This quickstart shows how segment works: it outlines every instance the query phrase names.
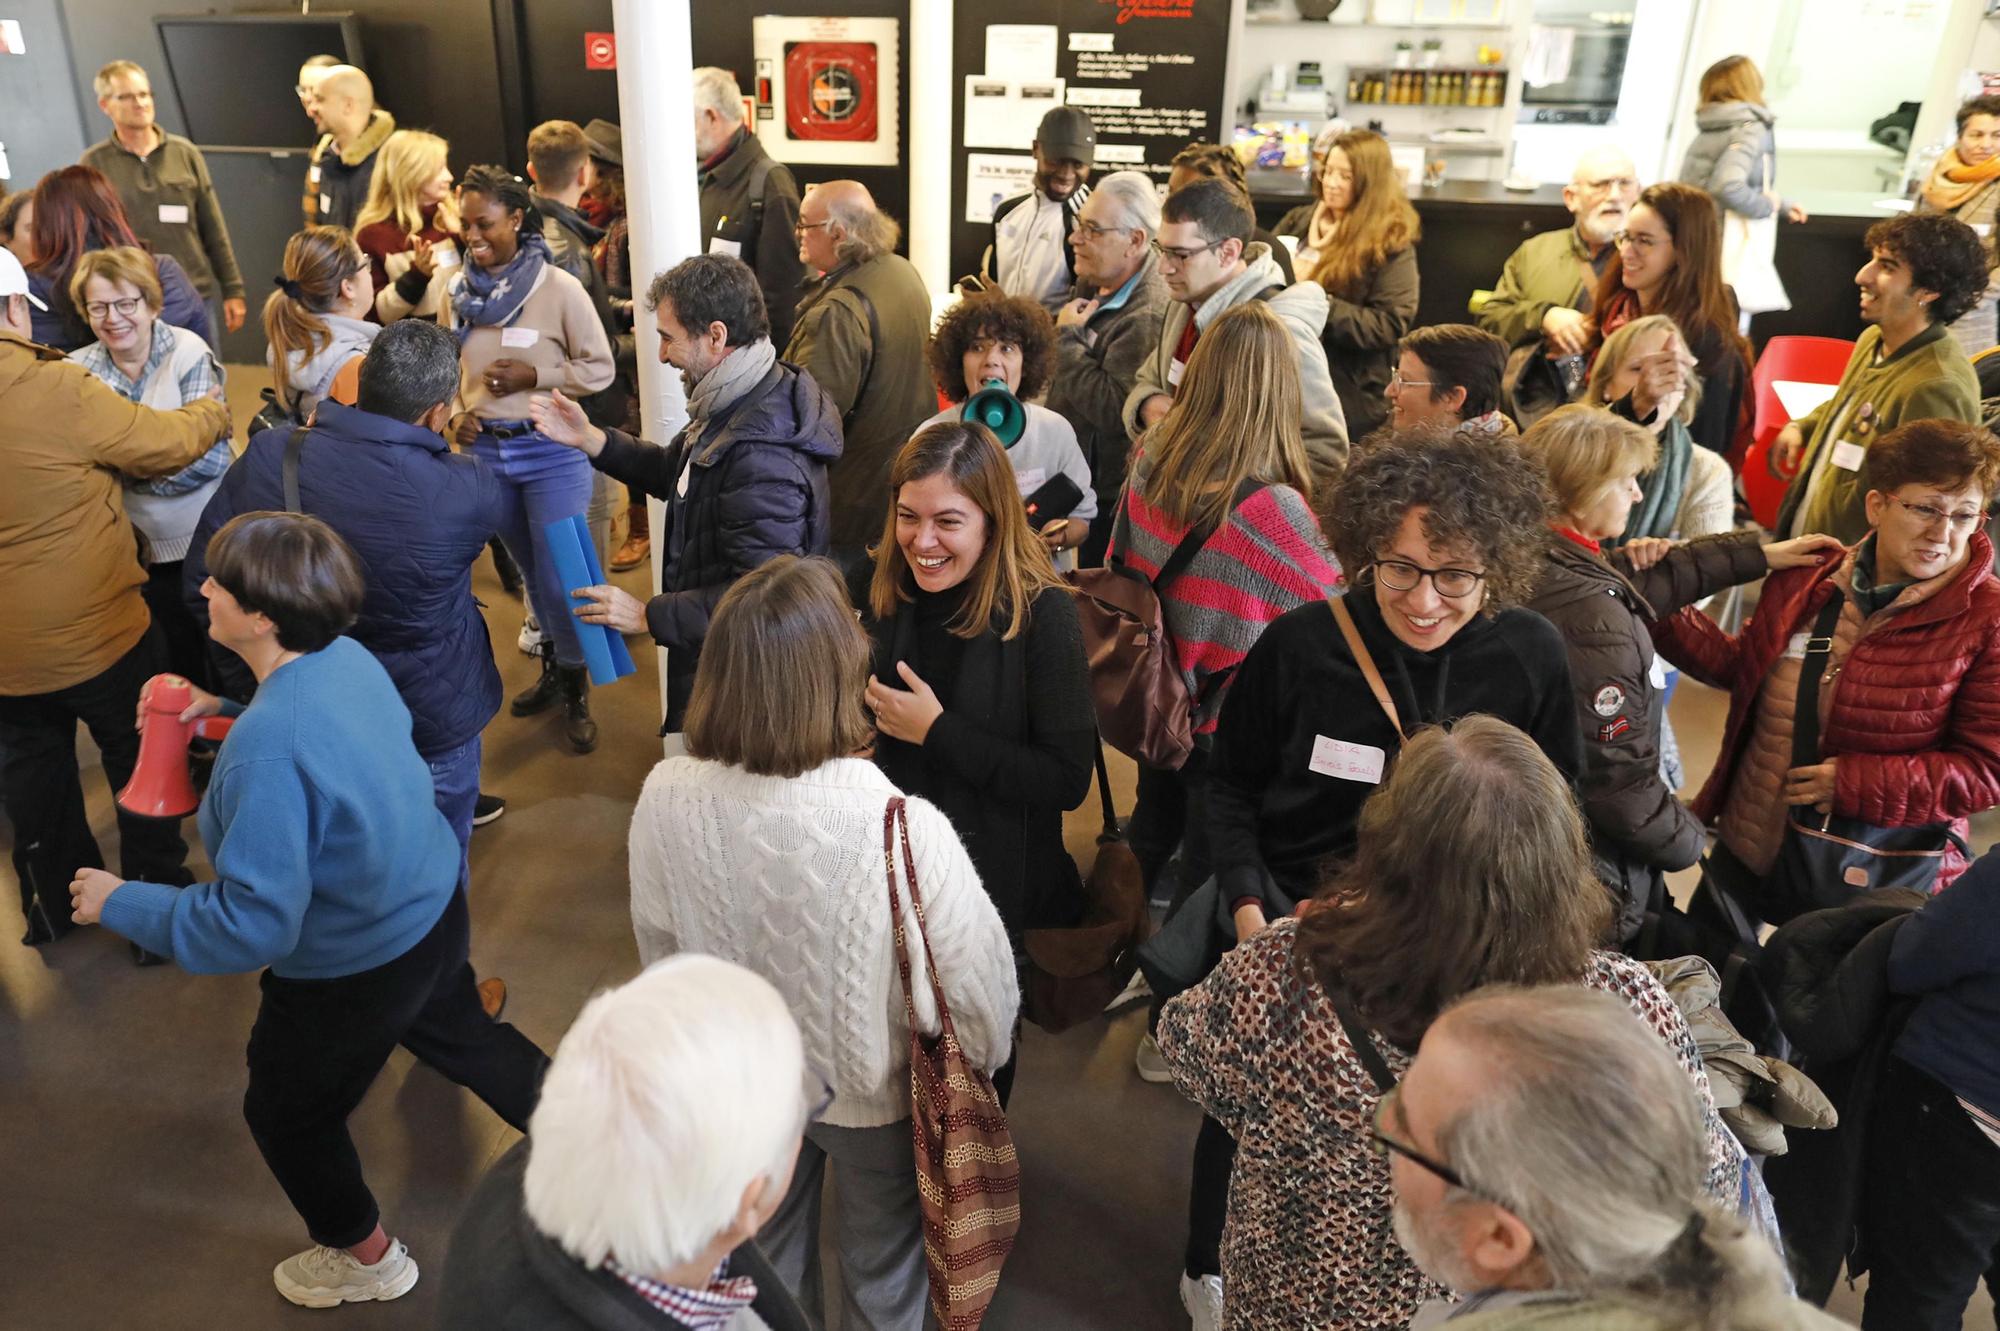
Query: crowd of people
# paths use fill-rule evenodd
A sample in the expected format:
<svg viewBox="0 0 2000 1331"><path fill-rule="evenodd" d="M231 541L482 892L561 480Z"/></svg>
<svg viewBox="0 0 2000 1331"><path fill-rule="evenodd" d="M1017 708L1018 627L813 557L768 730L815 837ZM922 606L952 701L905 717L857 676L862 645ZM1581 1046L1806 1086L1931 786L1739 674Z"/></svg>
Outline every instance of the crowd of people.
<svg viewBox="0 0 2000 1331"><path fill-rule="evenodd" d="M444 1327L716 1327L747 1310L771 1327L916 1327L977 1290L954 1284L916 1062L942 1040L1004 1133L1043 937L1078 926L1090 896L1062 826L1105 772L1100 722L1122 686L1087 572L1107 569L1152 591L1153 698L1185 731L1184 758L1141 757L1127 839L1162 921L1144 944L1100 959L1149 1014L1135 1069L1198 1104L1180 1296L1194 1327L1818 1328L1832 1273L1870 1271L1863 1326L1949 1328L2000 1264L2000 862L1970 855L1964 820L2000 804L2000 583L1985 526L2000 474L1969 355L1992 347L2000 100L1970 101L1918 209L1871 226L1854 280L1865 330L1832 397L1778 434L1771 456L1791 477L1775 532L1748 522L1733 491L1754 368L1729 218L1805 220L1778 192L1760 79L1740 56L1711 69L1683 179L1646 184L1620 149L1587 152L1563 194L1575 224L1523 242L1468 322L1416 327L1420 225L1380 134L1336 127L1315 147L1309 201L1262 229L1233 152L1190 144L1162 194L1142 171L1095 176L1095 126L1071 106L1040 122L1033 189L998 206L985 262L940 316L890 217L857 181L799 182L761 148L729 70L694 71L701 252L653 275L632 273L617 125L547 121L527 138L525 179L395 121L361 70L316 56L296 86L316 129L302 216L261 310L271 378L251 437L235 441L215 341L248 320L247 291L200 151L156 125L146 71L116 60L95 81L111 136L0 208L1 585L15 613L0 659L0 763L30 947L101 923L143 963L262 974L244 1117L312 1243L272 1273L286 1300L319 1307L406 1294L419 1266L379 1213L345 1120L400 1044L526 1133L472 1195L444 1261ZM550 1057L501 1017L507 990L469 955L470 838L506 804L481 788L483 740L504 692L472 577L487 554L524 604L518 646L540 665L510 714L554 712L574 754L596 748L584 633L605 629L665 648L667 757L632 795L629 902L641 974L590 1001ZM132 778L150 679L188 681L180 723L227 718L219 748L195 755L209 878L194 882L179 821L118 812L120 872L108 872L87 820L74 731L88 727L114 790ZM1743 1126L1745 1061L1807 1100L1793 1050L1841 1107L1827 1167L1765 1173L1773 1136ZM1668 664L1730 695L1720 758L1687 803L1667 720ZM687 389L687 424L666 442L643 438L634 359L640 317ZM605 568L658 567L650 595L567 579L550 531L580 518ZM1856 1033L1840 1058L1812 1051L1833 986ZM1703 603L1757 583L1748 622L1717 623ZM1806 1231L1846 1232L1825 1273L1799 1256ZM1665 875L1700 866L1700 886L1677 906Z"/></svg>

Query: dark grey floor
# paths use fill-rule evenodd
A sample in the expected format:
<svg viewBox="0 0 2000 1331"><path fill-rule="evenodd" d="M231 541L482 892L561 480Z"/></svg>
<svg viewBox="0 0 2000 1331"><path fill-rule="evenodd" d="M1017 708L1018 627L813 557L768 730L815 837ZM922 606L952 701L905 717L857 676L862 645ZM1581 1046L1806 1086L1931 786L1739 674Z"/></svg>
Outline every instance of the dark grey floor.
<svg viewBox="0 0 2000 1331"><path fill-rule="evenodd" d="M417 1328L431 1325L443 1248L455 1212L484 1167L516 1138L473 1099L399 1053L351 1123L390 1228L407 1241L425 1276L402 1301L315 1313L285 1305L270 1285L270 1266L307 1243L296 1217L263 1167L240 1119L243 1044L256 1003L255 977L190 977L171 967L135 970L120 939L93 929L37 952L0 939L0 1330L94 1328ZM1028 1031L1011 1112L1025 1172L1023 1230L989 1323L996 1331L1185 1328L1177 1297L1187 1162L1196 1116L1170 1089L1137 1081L1130 1060L1143 1020L1137 1012L1052 1037ZM641 673L594 695L604 743L587 759L564 751L555 719L497 719L486 733L486 786L510 799L508 814L472 839L474 962L510 982L509 1019L550 1050L588 995L631 974L637 965L627 915L625 840L631 802L659 751L655 657L636 651ZM1690 773L1704 774L1717 745L1721 699L1690 684L1674 700ZM532 664L512 647L520 612L483 567L478 582L509 691L528 682ZM108 853L114 849L108 791L84 740L93 816ZM1087 864L1094 830L1088 808L1069 820L1071 849ZM0 915L13 931L14 882L0 843ZM1983 1294L1965 1326L1994 1331L1993 1313ZM1120 807L1130 806L1129 765L1117 762ZM1833 1309L1852 1320L1860 1305L1845 1292ZM641 592L644 571L620 579Z"/></svg>

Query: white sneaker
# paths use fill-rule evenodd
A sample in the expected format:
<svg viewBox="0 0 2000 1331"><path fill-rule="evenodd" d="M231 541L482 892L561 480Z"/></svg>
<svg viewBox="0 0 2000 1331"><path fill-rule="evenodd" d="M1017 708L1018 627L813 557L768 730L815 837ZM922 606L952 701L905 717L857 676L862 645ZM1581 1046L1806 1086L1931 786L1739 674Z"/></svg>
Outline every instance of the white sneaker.
<svg viewBox="0 0 2000 1331"><path fill-rule="evenodd" d="M1151 1033L1143 1034L1135 1052L1135 1065L1138 1076L1145 1081L1158 1084L1172 1083L1172 1076Z"/></svg>
<svg viewBox="0 0 2000 1331"><path fill-rule="evenodd" d="M272 1272L279 1294L295 1305L314 1308L330 1308L345 1302L393 1300L408 1292L418 1280L419 1270L402 1241L393 1239L387 1252L373 1265L362 1264L345 1250L318 1245L280 1262Z"/></svg>
<svg viewBox="0 0 2000 1331"><path fill-rule="evenodd" d="M1183 1274L1179 1285L1181 1301L1192 1320L1193 1331L1221 1331L1223 1313L1223 1283L1220 1276L1209 1275L1196 1279Z"/></svg>
<svg viewBox="0 0 2000 1331"><path fill-rule="evenodd" d="M1115 1013L1135 1004L1144 1002L1154 996L1144 972L1135 970L1128 984L1103 1010L1108 1014Z"/></svg>
<svg viewBox="0 0 2000 1331"><path fill-rule="evenodd" d="M523 626L517 638L517 647L523 655L533 656L537 654L540 647L547 639L533 614L531 613L525 617Z"/></svg>

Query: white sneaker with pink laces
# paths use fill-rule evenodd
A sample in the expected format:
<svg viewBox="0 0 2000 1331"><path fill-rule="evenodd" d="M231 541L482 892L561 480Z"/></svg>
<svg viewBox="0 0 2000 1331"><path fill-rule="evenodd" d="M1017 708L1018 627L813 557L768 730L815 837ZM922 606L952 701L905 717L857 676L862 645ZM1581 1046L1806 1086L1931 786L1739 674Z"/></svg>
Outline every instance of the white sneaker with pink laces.
<svg viewBox="0 0 2000 1331"><path fill-rule="evenodd" d="M286 1259L274 1268L274 1282L280 1294L294 1305L323 1309L347 1302L396 1300L417 1284L419 1270L402 1241L393 1239L387 1252L374 1265L363 1264L345 1250L318 1245Z"/></svg>

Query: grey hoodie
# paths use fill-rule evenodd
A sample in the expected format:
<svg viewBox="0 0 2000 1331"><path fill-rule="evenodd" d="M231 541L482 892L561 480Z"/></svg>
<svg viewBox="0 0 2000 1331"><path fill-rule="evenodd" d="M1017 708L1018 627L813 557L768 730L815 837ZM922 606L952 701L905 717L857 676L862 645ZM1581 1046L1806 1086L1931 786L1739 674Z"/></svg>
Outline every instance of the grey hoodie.
<svg viewBox="0 0 2000 1331"><path fill-rule="evenodd" d="M1303 410L1302 433L1317 495L1344 469L1349 444L1345 416L1332 381L1321 336L1329 309L1327 293L1314 282L1287 283L1267 244L1253 242L1247 247L1245 268L1194 309L1174 298L1166 302L1159 340L1153 354L1141 364L1135 385L1124 401L1123 416L1129 434L1135 441L1144 430L1139 409L1154 394L1173 394L1171 366L1191 313L1199 330L1205 330L1228 309L1252 300L1271 285L1284 288L1270 298L1267 305L1286 327L1298 351Z"/></svg>
<svg viewBox="0 0 2000 1331"><path fill-rule="evenodd" d="M1764 191L1774 188L1774 178L1767 178L1766 164L1774 165L1774 114L1766 107L1753 103L1733 101L1710 104L1697 110L1698 134L1688 147L1678 179L1708 191L1722 209L1755 219L1771 216L1775 205Z"/></svg>
<svg viewBox="0 0 2000 1331"><path fill-rule="evenodd" d="M381 325L332 314L319 315L331 334L329 342L309 357L297 352L288 355L283 373L286 385L292 393L295 414L302 419L307 418L326 395L340 369L352 358L366 354L374 339L383 330ZM279 372L273 363L274 376Z"/></svg>

